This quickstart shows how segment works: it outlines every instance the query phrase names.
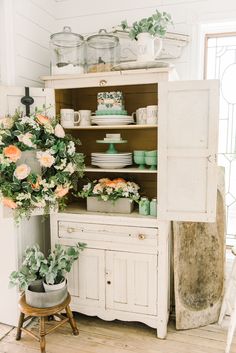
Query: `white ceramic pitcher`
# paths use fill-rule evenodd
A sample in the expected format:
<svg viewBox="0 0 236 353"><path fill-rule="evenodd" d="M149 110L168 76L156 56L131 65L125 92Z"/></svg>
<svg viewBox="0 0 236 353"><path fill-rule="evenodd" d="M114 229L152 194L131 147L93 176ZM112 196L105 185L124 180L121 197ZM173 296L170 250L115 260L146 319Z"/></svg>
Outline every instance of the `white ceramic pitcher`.
<svg viewBox="0 0 236 353"><path fill-rule="evenodd" d="M162 38L157 37L153 37L151 34L144 32L146 33L141 33L137 35L137 61L143 61L141 62L149 61L153 61L161 51L162 47Z"/></svg>

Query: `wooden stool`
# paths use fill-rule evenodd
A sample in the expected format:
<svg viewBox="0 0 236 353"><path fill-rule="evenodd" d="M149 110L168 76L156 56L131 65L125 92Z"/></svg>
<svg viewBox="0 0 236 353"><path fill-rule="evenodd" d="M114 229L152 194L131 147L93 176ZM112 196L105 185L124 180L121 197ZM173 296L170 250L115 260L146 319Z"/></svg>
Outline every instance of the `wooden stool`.
<svg viewBox="0 0 236 353"><path fill-rule="evenodd" d="M22 331L28 334L40 342L41 353L45 353L45 346L46 344L45 337L47 334L52 332L59 327L69 321L74 335L78 335L79 333L78 329L74 320L73 315L69 306L70 300L71 302L71 297L69 293L64 302L56 306L47 308L35 308L28 305L25 300L25 295L21 296L19 303L19 307L21 312L20 315L17 329L16 340L20 340ZM30 330L23 327L23 323L33 317L39 317L39 335L37 335ZM45 329L45 321L48 316L54 316L58 317L61 321L47 331ZM60 312L65 309L67 317L60 314ZM24 316L27 315L27 317Z"/></svg>
<svg viewBox="0 0 236 353"><path fill-rule="evenodd" d="M232 301L233 294L235 293L236 289L236 258L235 257L230 275L224 297L223 298L218 324L222 323L223 319L227 312L230 312L231 318L230 316L230 321L227 336L227 341L226 346L225 353L229 353L236 325L236 296ZM236 252L236 248L232 248L232 252L236 257Z"/></svg>

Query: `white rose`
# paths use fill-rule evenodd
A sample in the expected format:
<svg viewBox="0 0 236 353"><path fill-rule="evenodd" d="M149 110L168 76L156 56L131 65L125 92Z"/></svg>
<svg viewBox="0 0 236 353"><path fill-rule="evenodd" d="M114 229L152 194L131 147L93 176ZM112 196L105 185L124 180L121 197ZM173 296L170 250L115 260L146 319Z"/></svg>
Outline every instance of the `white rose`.
<svg viewBox="0 0 236 353"><path fill-rule="evenodd" d="M8 117L3 117L5 118L0 118L0 127L4 129L11 129L13 126L14 122L12 118Z"/></svg>
<svg viewBox="0 0 236 353"><path fill-rule="evenodd" d="M54 164L55 160L55 158L47 151L43 152L40 151L39 153L38 151L36 155L39 162L42 167L50 167Z"/></svg>
<svg viewBox="0 0 236 353"><path fill-rule="evenodd" d="M70 175L74 173L75 172L75 168L74 164L70 162L69 164L68 162L68 164L64 170L64 172L68 172Z"/></svg>
<svg viewBox="0 0 236 353"><path fill-rule="evenodd" d="M22 164L18 166L17 167L14 172L14 176L19 180L23 180L24 179L30 174L31 168L26 164Z"/></svg>
<svg viewBox="0 0 236 353"><path fill-rule="evenodd" d="M31 147L35 147L34 143L33 145L31 138L32 139L33 136L34 135L29 132L27 132L27 133L19 135L18 138L18 140L26 145L26 146Z"/></svg>
<svg viewBox="0 0 236 353"><path fill-rule="evenodd" d="M59 138L64 138L65 136L65 132L63 128L60 124L57 124L55 127L54 133L56 137L57 136Z"/></svg>

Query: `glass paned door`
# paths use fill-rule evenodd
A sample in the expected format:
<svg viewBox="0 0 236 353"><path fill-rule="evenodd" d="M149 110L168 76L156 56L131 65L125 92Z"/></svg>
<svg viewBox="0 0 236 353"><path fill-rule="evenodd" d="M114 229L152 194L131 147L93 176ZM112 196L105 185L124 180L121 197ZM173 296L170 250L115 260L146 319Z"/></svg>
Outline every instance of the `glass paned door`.
<svg viewBox="0 0 236 353"><path fill-rule="evenodd" d="M219 131L218 164L225 167L226 193L227 230L227 245L236 245L236 31L235 33L207 34L205 38L205 66L204 70L206 79L220 79L220 83L221 87L220 92L220 110Z"/></svg>

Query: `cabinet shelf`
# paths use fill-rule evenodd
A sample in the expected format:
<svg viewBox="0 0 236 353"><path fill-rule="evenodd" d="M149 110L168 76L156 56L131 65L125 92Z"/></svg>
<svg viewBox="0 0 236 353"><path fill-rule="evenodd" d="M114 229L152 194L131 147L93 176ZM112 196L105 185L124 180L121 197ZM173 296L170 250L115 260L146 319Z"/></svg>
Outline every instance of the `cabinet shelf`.
<svg viewBox="0 0 236 353"><path fill-rule="evenodd" d="M103 126L92 125L90 126L78 126L67 128L64 129L67 130L108 130L125 129L151 129L156 128L159 126L157 125L121 125Z"/></svg>
<svg viewBox="0 0 236 353"><path fill-rule="evenodd" d="M115 169L107 169L99 168L91 166L86 166L85 168L85 172L99 172L122 173L134 173L151 174L156 174L159 172L156 170L144 169L140 169L136 167L131 167Z"/></svg>
<svg viewBox="0 0 236 353"><path fill-rule="evenodd" d="M140 215L137 209L133 211L133 212L129 214L115 213L91 212L87 211L85 203L78 202L74 202L68 205L62 214L64 214L66 219L68 219L68 214L80 214L82 218L82 216L86 217L87 221L91 221L91 223L100 223L100 221L104 222L104 217L106 217L106 224L116 224L118 221L118 224L132 225L150 227L158 227L158 221L157 217Z"/></svg>

